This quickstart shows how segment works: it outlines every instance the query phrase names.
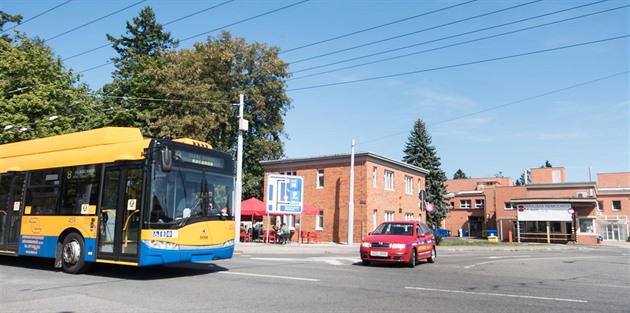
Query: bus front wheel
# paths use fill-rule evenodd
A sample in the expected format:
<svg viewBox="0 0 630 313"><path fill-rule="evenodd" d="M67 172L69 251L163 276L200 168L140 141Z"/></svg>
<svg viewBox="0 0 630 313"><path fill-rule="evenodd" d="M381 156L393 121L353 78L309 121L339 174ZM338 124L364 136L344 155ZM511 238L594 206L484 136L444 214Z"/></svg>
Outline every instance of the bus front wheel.
<svg viewBox="0 0 630 313"><path fill-rule="evenodd" d="M68 273L77 274L85 272L87 268L85 260L85 255L84 242L83 237L78 234L74 232L67 235L64 239L62 247L62 265L63 271Z"/></svg>

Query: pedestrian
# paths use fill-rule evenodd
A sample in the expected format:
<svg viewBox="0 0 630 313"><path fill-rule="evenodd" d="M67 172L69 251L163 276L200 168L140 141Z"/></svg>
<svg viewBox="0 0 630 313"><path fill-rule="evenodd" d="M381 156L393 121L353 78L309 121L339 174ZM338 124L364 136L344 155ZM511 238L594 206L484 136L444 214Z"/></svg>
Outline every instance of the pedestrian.
<svg viewBox="0 0 630 313"><path fill-rule="evenodd" d="M282 236L282 244L285 246L290 237L290 231L288 227L285 223L282 223L281 225L281 229L280 229Z"/></svg>

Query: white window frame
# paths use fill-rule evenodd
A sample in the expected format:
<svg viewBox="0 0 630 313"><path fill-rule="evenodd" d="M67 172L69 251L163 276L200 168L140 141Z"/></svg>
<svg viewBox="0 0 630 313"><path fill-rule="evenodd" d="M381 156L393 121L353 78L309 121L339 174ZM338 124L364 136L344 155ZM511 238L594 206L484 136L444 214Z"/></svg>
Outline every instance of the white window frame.
<svg viewBox="0 0 630 313"><path fill-rule="evenodd" d="M611 203L611 207L612 211L617 212L621 211L622 210L621 207L621 201L619 200L613 200ZM619 203L618 208L615 208L615 203Z"/></svg>
<svg viewBox="0 0 630 313"><path fill-rule="evenodd" d="M394 172L392 171L384 170L384 178L385 182L384 187L385 190L394 190Z"/></svg>
<svg viewBox="0 0 630 313"><path fill-rule="evenodd" d="M322 210L320 210L316 217L316 222L315 229L318 230L323 230L324 216L324 211Z"/></svg>
<svg viewBox="0 0 630 313"><path fill-rule="evenodd" d="M460 199L460 208L465 209L471 208L471 200L469 199Z"/></svg>
<svg viewBox="0 0 630 313"><path fill-rule="evenodd" d="M390 221L394 221L395 219L395 211L385 211L384 217L384 221L386 222Z"/></svg>
<svg viewBox="0 0 630 313"><path fill-rule="evenodd" d="M374 210L373 211L372 217L373 221L373 227L372 231L373 230L379 225L378 222L377 217L378 211L376 209Z"/></svg>
<svg viewBox="0 0 630 313"><path fill-rule="evenodd" d="M405 221L413 221L414 219L414 214L412 213L405 213Z"/></svg>
<svg viewBox="0 0 630 313"><path fill-rule="evenodd" d="M374 166L372 171L373 185L374 188L377 188L377 168L378 167Z"/></svg>
<svg viewBox="0 0 630 313"><path fill-rule="evenodd" d="M479 209L483 209L485 206L485 200L483 199L475 199L475 208Z"/></svg>
<svg viewBox="0 0 630 313"><path fill-rule="evenodd" d="M578 230L577 228L578 233L583 234L594 234L596 233L595 224L595 219L593 218L578 218ZM583 230L583 227L587 228L585 229L587 230ZM589 223L590 221L590 225L588 225Z"/></svg>
<svg viewBox="0 0 630 313"><path fill-rule="evenodd" d="M413 194L413 177L404 175L406 176L404 177L405 181L405 193L408 194Z"/></svg>
<svg viewBox="0 0 630 313"><path fill-rule="evenodd" d="M515 210L515 206L514 202L505 202L504 205L504 210Z"/></svg>
<svg viewBox="0 0 630 313"><path fill-rule="evenodd" d="M291 176L297 176L297 172L295 171L286 171L284 172L280 172L280 175Z"/></svg>
<svg viewBox="0 0 630 313"><path fill-rule="evenodd" d="M323 189L324 187L324 169L322 168L318 169L317 170L317 181L316 183L317 189Z"/></svg>

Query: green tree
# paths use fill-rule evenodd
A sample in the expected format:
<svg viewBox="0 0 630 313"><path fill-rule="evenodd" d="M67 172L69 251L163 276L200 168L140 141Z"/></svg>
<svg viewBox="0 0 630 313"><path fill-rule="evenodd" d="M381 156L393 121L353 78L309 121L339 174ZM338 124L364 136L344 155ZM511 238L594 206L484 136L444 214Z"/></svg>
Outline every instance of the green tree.
<svg viewBox="0 0 630 313"><path fill-rule="evenodd" d="M522 173L520 177L514 182L515 186L524 186L525 184L530 182L530 172L528 169L526 172ZM526 176L527 174L527 178Z"/></svg>
<svg viewBox="0 0 630 313"><path fill-rule="evenodd" d="M126 22L126 35L117 38L107 33L107 38L112 44L113 49L119 54L112 59L117 69L112 73L113 82L102 87L102 91L108 112L100 115L93 127L108 126L131 126L138 127L146 131L146 117L151 115L152 111L159 108L162 104L147 100L141 101L136 99L160 99L164 96L151 87L151 83L142 79L140 74L145 70L163 67L165 54L177 47L178 41L172 39L170 33L163 30L163 26L156 21L156 17L151 7L145 7L131 22Z"/></svg>
<svg viewBox="0 0 630 313"><path fill-rule="evenodd" d="M404 151L405 155L403 159L404 162L426 169L430 171L426 178L426 183L427 201L434 205L434 210L431 212L427 212L427 224L432 228L440 226L442 220L445 219L447 212L446 203L444 198L447 192L445 182L447 180L445 172L440 168L441 164L440 159L437 155L435 147L432 144L432 139L426 129L425 123L419 119L414 123L414 127L409 136Z"/></svg>
<svg viewBox="0 0 630 313"><path fill-rule="evenodd" d="M14 35L0 40L0 108L0 143L5 143L38 138L82 130L86 130L86 117L90 112L89 108L94 105L93 101L85 96L88 92L88 87L80 82L79 77L70 70L66 70L59 58L54 56L50 49L40 39L30 39L24 34L16 30Z"/></svg>
<svg viewBox="0 0 630 313"><path fill-rule="evenodd" d="M1 33L4 29L4 25L7 23L15 23L19 24L22 20L22 16L18 14L19 15L10 15L5 12L1 11L0 12L0 31ZM7 34L1 34L0 39L8 41L10 41L10 36Z"/></svg>
<svg viewBox="0 0 630 313"><path fill-rule="evenodd" d="M458 169L455 173L453 177L453 179L468 179L467 175L460 169Z"/></svg>
<svg viewBox="0 0 630 313"><path fill-rule="evenodd" d="M151 88L164 97L172 100L156 108L146 117L148 134L156 137L187 137L211 143L214 148L236 155L238 124L237 107L233 105L239 102L239 94L245 95L244 116L249 122L249 130L244 133L243 166L243 198L255 196L261 198L264 171L259 161L279 158L283 156L284 117L290 106L290 101L285 91L289 65L278 58L279 49L258 43L248 44L243 38L233 38L228 32L224 32L216 38L210 37L206 43L196 43L192 49L183 49L177 52L173 51L166 55L163 68L154 67L146 70L140 75L141 79L151 82Z"/></svg>

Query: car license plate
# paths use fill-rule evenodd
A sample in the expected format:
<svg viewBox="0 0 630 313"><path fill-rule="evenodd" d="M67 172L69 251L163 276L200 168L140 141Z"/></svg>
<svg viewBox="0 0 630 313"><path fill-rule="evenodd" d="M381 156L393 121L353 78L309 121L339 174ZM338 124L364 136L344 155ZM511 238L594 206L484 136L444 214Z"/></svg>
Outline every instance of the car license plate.
<svg viewBox="0 0 630 313"><path fill-rule="evenodd" d="M371 256L378 257L387 257L388 255L389 254L385 251L371 251L370 254Z"/></svg>

